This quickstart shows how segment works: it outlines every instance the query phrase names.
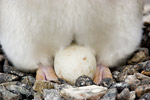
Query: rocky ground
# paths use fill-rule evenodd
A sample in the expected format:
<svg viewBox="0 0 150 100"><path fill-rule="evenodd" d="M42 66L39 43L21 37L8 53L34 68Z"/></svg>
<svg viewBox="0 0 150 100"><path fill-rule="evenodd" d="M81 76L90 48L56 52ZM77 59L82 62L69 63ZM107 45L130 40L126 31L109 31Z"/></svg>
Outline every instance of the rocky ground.
<svg viewBox="0 0 150 100"><path fill-rule="evenodd" d="M113 69L111 69L113 76L113 80L111 79L104 79L99 86L94 85L90 78L83 76L78 79L76 83L76 86L72 86L64 82L60 83L49 82L45 81L35 81L35 74L33 74L21 72L14 68L14 66L8 61L0 46L0 100L54 100L86 100L84 99L93 100L146 100L150 100L150 52L149 54L150 48L150 19L149 21L150 15L150 7L148 8L144 8L146 9L144 13L144 22L145 20L143 31L143 37L142 42L140 47L129 59L126 63L126 64ZM89 86L84 86L84 85L88 85ZM83 86L81 87L78 86Z"/></svg>

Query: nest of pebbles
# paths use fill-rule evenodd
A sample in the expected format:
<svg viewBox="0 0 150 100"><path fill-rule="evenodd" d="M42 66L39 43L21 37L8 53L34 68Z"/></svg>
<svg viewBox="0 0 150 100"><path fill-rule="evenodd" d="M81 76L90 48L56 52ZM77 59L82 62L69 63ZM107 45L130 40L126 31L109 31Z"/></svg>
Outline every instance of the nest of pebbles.
<svg viewBox="0 0 150 100"><path fill-rule="evenodd" d="M113 77L113 81L112 79L104 79L99 86L94 85L94 84L91 79L86 76L81 76L76 82L76 86L72 86L64 82L60 83L57 83L45 81L35 81L35 74L28 73L22 72L16 69L15 68L8 60L5 56L0 46L0 100L54 100L80 100L84 99L93 100L143 100L150 100L150 58L149 54L150 46L150 20L148 23L148 21L144 23L143 33L143 37L142 42L140 47L127 61L125 65L119 66L113 69L111 69Z"/></svg>

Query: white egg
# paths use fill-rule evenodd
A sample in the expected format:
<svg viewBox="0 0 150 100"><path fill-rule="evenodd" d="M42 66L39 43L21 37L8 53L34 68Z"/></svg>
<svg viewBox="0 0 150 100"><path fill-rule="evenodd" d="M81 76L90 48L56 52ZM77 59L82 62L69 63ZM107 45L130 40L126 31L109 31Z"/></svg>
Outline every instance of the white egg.
<svg viewBox="0 0 150 100"><path fill-rule="evenodd" d="M94 53L91 49L81 46L77 45L76 45L72 45L56 53L55 57L54 64L55 71L58 77L66 81L71 84L74 84L76 79L80 76L82 75L86 75L92 78L93 79L95 71L96 71L96 61Z"/></svg>

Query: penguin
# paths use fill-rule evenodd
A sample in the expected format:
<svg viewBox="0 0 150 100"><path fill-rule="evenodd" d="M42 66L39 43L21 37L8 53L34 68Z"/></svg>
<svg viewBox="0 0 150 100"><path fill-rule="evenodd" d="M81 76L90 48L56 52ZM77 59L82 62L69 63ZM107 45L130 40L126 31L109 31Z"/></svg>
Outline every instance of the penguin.
<svg viewBox="0 0 150 100"><path fill-rule="evenodd" d="M57 52L69 46L74 42L78 45L92 49L95 53L96 61L96 69L94 81L96 84L100 84L101 78L107 77L107 73L105 69L107 69L117 65L120 63L132 53L136 50L140 43L142 35L142 26L143 0L43 0L0 0L0 41L3 49L5 53L8 58L18 69L31 72L33 71L37 71L37 80L42 80L57 81L58 77L55 72L54 67L54 59ZM105 73L105 75L102 74Z"/></svg>

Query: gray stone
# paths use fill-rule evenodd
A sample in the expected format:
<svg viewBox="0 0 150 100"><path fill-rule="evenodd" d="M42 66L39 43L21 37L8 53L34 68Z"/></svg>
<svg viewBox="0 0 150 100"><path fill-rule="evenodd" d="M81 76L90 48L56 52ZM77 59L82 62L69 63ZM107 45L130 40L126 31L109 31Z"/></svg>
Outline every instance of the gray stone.
<svg viewBox="0 0 150 100"><path fill-rule="evenodd" d="M131 91L130 94L130 99L128 100L135 100L136 96L135 91Z"/></svg>
<svg viewBox="0 0 150 100"><path fill-rule="evenodd" d="M35 81L35 78L32 76L26 76L22 77L22 78L21 82L26 84L33 85L34 85Z"/></svg>
<svg viewBox="0 0 150 100"><path fill-rule="evenodd" d="M137 97L140 97L144 94L150 92L150 84L146 85L142 85L136 88L135 92L136 92Z"/></svg>
<svg viewBox="0 0 150 100"><path fill-rule="evenodd" d="M33 94L30 92L30 91L23 87L15 85L10 85L6 86L6 89L13 92L20 94L26 95L26 97L30 97L29 96Z"/></svg>
<svg viewBox="0 0 150 100"><path fill-rule="evenodd" d="M49 89L44 89L43 93L44 95L44 100L64 100L60 95L58 91L56 89L52 89L48 90Z"/></svg>
<svg viewBox="0 0 150 100"><path fill-rule="evenodd" d="M26 74L22 72L21 72L14 67L9 65L7 60L6 60L4 65L3 68L4 73L7 73L16 75L20 77L22 77Z"/></svg>
<svg viewBox="0 0 150 100"><path fill-rule="evenodd" d="M18 76L4 73L0 73L0 83L13 81L18 80L20 78Z"/></svg>
<svg viewBox="0 0 150 100"><path fill-rule="evenodd" d="M33 87L33 90L37 91L37 92L42 94L44 89L50 89L54 88L54 83L53 83L49 81L36 80Z"/></svg>
<svg viewBox="0 0 150 100"><path fill-rule="evenodd" d="M9 91L3 86L1 84L0 88L0 92L2 95L2 99L5 100L19 100L20 99L20 95L18 94L13 93Z"/></svg>
<svg viewBox="0 0 150 100"><path fill-rule="evenodd" d="M114 71L112 74L112 75L114 79L118 79L118 77L120 73L119 71Z"/></svg>
<svg viewBox="0 0 150 100"><path fill-rule="evenodd" d="M145 94L141 96L139 100L149 100L150 98L150 93L145 93Z"/></svg>
<svg viewBox="0 0 150 100"><path fill-rule="evenodd" d="M116 100L117 94L117 89L115 88L111 88L113 89L109 89L107 93L105 94L101 100Z"/></svg>
<svg viewBox="0 0 150 100"><path fill-rule="evenodd" d="M125 88L121 93L117 95L117 100L129 100L130 98L130 92L128 88Z"/></svg>
<svg viewBox="0 0 150 100"><path fill-rule="evenodd" d="M125 82L120 82L122 83L117 83L113 84L110 88L117 88L118 91L121 91L126 88L130 88L130 84L129 84Z"/></svg>
<svg viewBox="0 0 150 100"><path fill-rule="evenodd" d="M82 99L80 100L85 99L94 100L98 100L107 92L107 88L105 87L93 85L89 86L77 87L73 88L75 87L67 88L65 88L60 91L60 95L62 96L67 100L73 100L71 99L75 100L73 99L78 100Z"/></svg>
<svg viewBox="0 0 150 100"><path fill-rule="evenodd" d="M43 100L40 94L36 93L34 93L34 100Z"/></svg>
<svg viewBox="0 0 150 100"><path fill-rule="evenodd" d="M105 78L100 82L100 86L106 87L109 88L114 84L114 80L111 78Z"/></svg>
<svg viewBox="0 0 150 100"><path fill-rule="evenodd" d="M132 89L134 91L140 84L141 86L141 81L137 79L135 75L128 75L126 79L125 80L126 83L130 84L131 91Z"/></svg>
<svg viewBox="0 0 150 100"><path fill-rule="evenodd" d="M87 86L92 85L94 84L93 80L89 77L85 75L81 76L76 79L75 86L79 87L83 86Z"/></svg>
<svg viewBox="0 0 150 100"><path fill-rule="evenodd" d="M135 73L136 78L140 80L146 79L150 81L150 77L147 76L140 73Z"/></svg>

